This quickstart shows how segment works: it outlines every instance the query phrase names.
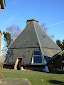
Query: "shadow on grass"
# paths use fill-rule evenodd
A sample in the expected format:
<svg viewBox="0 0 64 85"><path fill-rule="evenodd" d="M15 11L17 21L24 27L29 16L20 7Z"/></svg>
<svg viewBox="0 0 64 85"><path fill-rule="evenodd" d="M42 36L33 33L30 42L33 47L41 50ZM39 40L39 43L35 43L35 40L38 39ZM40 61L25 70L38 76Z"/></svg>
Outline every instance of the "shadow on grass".
<svg viewBox="0 0 64 85"><path fill-rule="evenodd" d="M64 85L64 82L56 80L49 80L48 82L52 84L63 85Z"/></svg>

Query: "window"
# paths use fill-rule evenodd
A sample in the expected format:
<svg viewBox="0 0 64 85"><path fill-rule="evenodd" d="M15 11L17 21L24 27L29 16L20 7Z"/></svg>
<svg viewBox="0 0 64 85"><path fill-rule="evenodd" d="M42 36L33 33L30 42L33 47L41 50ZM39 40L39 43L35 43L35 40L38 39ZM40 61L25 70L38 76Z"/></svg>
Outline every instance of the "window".
<svg viewBox="0 0 64 85"><path fill-rule="evenodd" d="M6 56L9 55L10 55L10 54L9 50L6 55Z"/></svg>
<svg viewBox="0 0 64 85"><path fill-rule="evenodd" d="M47 63L50 59L50 57L44 56L44 58L46 61Z"/></svg>
<svg viewBox="0 0 64 85"><path fill-rule="evenodd" d="M5 63L6 63L8 58L7 56L4 62Z"/></svg>
<svg viewBox="0 0 64 85"><path fill-rule="evenodd" d="M47 37L45 35L41 35L45 38Z"/></svg>
<svg viewBox="0 0 64 85"><path fill-rule="evenodd" d="M34 55L40 55L40 51L34 51Z"/></svg>
<svg viewBox="0 0 64 85"><path fill-rule="evenodd" d="M33 54L32 60L31 63L33 64L42 63L41 51L39 50L35 50Z"/></svg>
<svg viewBox="0 0 64 85"><path fill-rule="evenodd" d="M39 56L35 56L34 59L34 63L42 63L42 58Z"/></svg>

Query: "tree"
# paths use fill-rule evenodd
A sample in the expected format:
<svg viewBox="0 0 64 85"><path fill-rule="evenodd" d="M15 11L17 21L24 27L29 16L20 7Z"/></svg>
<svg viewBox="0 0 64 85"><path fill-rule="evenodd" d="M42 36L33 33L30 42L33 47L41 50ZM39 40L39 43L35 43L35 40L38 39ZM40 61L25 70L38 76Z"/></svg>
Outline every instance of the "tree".
<svg viewBox="0 0 64 85"><path fill-rule="evenodd" d="M18 35L19 35L21 31L19 27L20 26L13 25L6 28L7 33L8 31L11 35L11 37L14 41Z"/></svg>
<svg viewBox="0 0 64 85"><path fill-rule="evenodd" d="M48 28L44 25L46 24L42 24L41 27L44 31L46 34L48 30ZM54 37L54 35L49 35L52 40Z"/></svg>
<svg viewBox="0 0 64 85"><path fill-rule="evenodd" d="M43 25L42 23L41 28L45 31L43 32L47 33L47 28L44 23Z"/></svg>
<svg viewBox="0 0 64 85"><path fill-rule="evenodd" d="M60 40L58 40L57 39L56 43L62 50L62 44Z"/></svg>
<svg viewBox="0 0 64 85"><path fill-rule="evenodd" d="M21 31L19 27L20 26L13 25L6 28L6 30L8 32L3 32L4 38L4 42L5 44L2 50L2 53L7 50L7 48L14 39L15 41L15 38L19 35Z"/></svg>
<svg viewBox="0 0 64 85"><path fill-rule="evenodd" d="M4 40L4 46L2 50L2 53L4 53L7 49L11 42L11 34L8 32L3 32L4 37L3 42Z"/></svg>
<svg viewBox="0 0 64 85"><path fill-rule="evenodd" d="M4 38L5 42L6 40L7 46L8 47L10 45L11 41L11 34L8 32L3 32Z"/></svg>
<svg viewBox="0 0 64 85"><path fill-rule="evenodd" d="M64 39L62 42L62 50L64 50Z"/></svg>
<svg viewBox="0 0 64 85"><path fill-rule="evenodd" d="M59 40L57 40L56 43L63 51L64 49L64 39L62 42ZM62 56L62 60L64 60L64 53Z"/></svg>

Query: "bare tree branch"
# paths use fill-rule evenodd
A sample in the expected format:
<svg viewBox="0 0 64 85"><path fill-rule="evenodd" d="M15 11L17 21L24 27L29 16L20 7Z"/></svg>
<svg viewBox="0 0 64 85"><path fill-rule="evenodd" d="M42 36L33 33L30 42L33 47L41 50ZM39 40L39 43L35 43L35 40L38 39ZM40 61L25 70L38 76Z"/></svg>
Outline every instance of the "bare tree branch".
<svg viewBox="0 0 64 85"><path fill-rule="evenodd" d="M11 37L14 41L16 37L20 34L21 30L19 27L20 26L13 25L6 28L7 33L8 31L11 35Z"/></svg>
<svg viewBox="0 0 64 85"><path fill-rule="evenodd" d="M46 34L48 30L48 28L44 25L46 24L42 24L41 27ZM49 36L52 40L54 37L54 35L49 35Z"/></svg>

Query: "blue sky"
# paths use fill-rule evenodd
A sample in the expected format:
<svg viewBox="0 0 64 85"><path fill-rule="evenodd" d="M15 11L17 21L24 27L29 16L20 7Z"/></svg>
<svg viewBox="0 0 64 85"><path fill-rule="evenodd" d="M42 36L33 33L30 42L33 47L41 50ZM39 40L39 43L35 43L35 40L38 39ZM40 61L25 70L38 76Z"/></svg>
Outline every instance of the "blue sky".
<svg viewBox="0 0 64 85"><path fill-rule="evenodd" d="M12 25L13 24L17 25L21 28L21 32L25 27L26 25L26 21L29 19L33 19L31 18L38 20L40 25L43 23L46 24L46 25L48 29L47 34L52 35L53 35L56 37L52 40L57 41L55 40L60 39L62 41L64 38L64 0L5 0L6 2L6 6L4 10L3 9L1 10L0 21L0 29L3 33L4 30L5 32L7 27Z"/></svg>

